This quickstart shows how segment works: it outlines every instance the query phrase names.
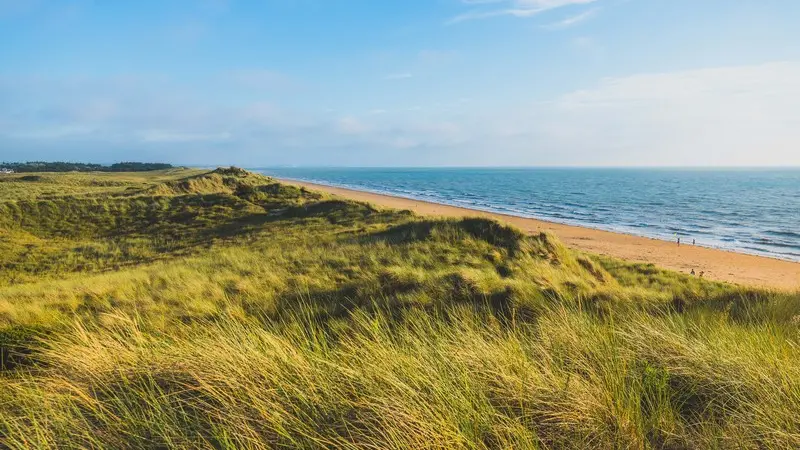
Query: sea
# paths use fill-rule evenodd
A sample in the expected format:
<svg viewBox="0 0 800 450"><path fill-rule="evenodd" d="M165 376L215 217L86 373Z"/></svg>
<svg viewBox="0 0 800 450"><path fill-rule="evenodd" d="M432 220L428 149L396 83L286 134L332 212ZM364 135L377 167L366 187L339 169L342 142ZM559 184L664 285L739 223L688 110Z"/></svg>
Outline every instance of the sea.
<svg viewBox="0 0 800 450"><path fill-rule="evenodd" d="M257 170L266 175L474 209L667 240L687 243L782 259L800 261L800 169L660 169L552 168L270 168Z"/></svg>

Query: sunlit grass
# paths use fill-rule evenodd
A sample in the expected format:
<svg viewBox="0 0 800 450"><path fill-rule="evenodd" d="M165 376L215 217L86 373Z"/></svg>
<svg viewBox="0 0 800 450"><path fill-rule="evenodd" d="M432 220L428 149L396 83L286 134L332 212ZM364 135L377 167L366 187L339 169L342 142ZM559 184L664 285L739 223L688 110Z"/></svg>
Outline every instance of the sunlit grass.
<svg viewBox="0 0 800 450"><path fill-rule="evenodd" d="M89 188L54 200L31 194L0 206L17 209L13 220L0 221L0 244L4 250L0 289L0 447L21 448L790 448L800 447L800 295L756 290L709 282L653 267L572 252L550 235L524 236L519 231L485 219L431 220L276 184L273 180L234 169L214 173L174 172L157 181L109 177L134 184L98 195ZM47 175L52 183L71 184L73 175Z"/></svg>

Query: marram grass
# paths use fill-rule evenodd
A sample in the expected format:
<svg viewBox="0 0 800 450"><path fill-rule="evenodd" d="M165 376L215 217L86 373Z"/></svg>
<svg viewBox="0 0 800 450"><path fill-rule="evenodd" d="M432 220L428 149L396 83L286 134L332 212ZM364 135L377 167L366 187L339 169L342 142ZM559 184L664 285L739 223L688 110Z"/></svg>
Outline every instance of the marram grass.
<svg viewBox="0 0 800 450"><path fill-rule="evenodd" d="M97 175L103 186L92 185L93 175L43 174L27 194L2 195L0 235L0 448L19 448L795 448L800 447L800 296L708 282L651 267L571 252L549 235L525 236L514 229L483 219L431 220L297 189L237 169L208 172L171 170L167 173ZM38 182L66 186L55 199Z"/></svg>

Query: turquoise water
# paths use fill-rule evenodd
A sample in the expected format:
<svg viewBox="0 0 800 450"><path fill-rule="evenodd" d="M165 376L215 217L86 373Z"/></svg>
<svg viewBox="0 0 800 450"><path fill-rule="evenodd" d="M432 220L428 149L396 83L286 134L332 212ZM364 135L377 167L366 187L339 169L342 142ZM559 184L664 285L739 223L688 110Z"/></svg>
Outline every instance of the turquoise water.
<svg viewBox="0 0 800 450"><path fill-rule="evenodd" d="M644 169L400 169L280 168L258 170L268 175L387 194L445 204L546 220L675 241L679 236L686 244L696 240L698 245L800 261L800 169L728 169L722 170Z"/></svg>

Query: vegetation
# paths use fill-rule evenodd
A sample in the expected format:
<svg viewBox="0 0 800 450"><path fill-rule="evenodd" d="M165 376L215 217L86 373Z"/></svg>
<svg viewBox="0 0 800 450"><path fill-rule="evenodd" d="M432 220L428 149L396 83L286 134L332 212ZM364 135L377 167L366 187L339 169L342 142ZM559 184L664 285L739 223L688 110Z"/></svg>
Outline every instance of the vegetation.
<svg viewBox="0 0 800 450"><path fill-rule="evenodd" d="M290 186L238 169L210 171L173 170L140 174L41 174L0 184L0 448L797 448L800 444L800 295L755 290L706 281L644 265L576 253L548 235L525 236L515 229L485 219L424 219L406 211L383 210Z"/></svg>
<svg viewBox="0 0 800 450"><path fill-rule="evenodd" d="M9 169L19 173L38 172L70 172L74 171L81 172L136 172L162 170L173 168L171 164L159 163L125 162L115 163L109 166L99 164L66 162L56 162L30 161L28 162L6 162L0 163L0 168Z"/></svg>

